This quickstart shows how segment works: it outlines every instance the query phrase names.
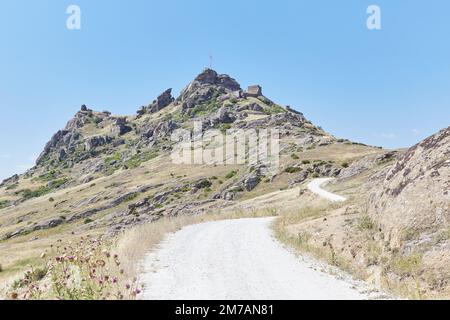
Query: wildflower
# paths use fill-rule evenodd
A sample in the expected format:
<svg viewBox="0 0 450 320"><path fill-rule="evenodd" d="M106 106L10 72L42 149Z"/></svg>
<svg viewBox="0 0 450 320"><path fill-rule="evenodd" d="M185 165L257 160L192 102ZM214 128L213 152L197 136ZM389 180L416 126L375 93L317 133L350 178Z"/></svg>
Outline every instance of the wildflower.
<svg viewBox="0 0 450 320"><path fill-rule="evenodd" d="M114 283L112 284L117 284L118 282L118 278L117 277L113 277L112 282Z"/></svg>
<svg viewBox="0 0 450 320"><path fill-rule="evenodd" d="M17 300L18 298L18 294L16 292L12 292L11 295L10 294L12 300Z"/></svg>
<svg viewBox="0 0 450 320"><path fill-rule="evenodd" d="M135 295L139 295L141 292L141 290L139 289L135 289L134 292Z"/></svg>
<svg viewBox="0 0 450 320"><path fill-rule="evenodd" d="M128 291L131 287L129 284L126 284L125 286Z"/></svg>

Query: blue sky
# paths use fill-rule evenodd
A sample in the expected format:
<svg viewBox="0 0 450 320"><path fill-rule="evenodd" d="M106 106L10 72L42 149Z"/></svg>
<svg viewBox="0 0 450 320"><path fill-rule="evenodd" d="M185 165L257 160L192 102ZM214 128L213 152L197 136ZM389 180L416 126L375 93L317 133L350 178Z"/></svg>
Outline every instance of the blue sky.
<svg viewBox="0 0 450 320"><path fill-rule="evenodd" d="M243 87L257 83L262 85L266 96L282 104L291 106L301 111L311 120L336 136L388 148L406 147L450 124L450 2L446 0L419 1L415 0L278 1L246 0L213 1L209 0L120 1L108 0L34 0L2 0L0 6L0 108L1 114L0 139L0 179L29 168L50 137L68 121L83 103L96 110L109 110L116 114L132 114L142 105L147 104L166 88L173 87L176 94L209 63L209 52L213 52L213 68L236 78ZM372 4L380 5L382 15L382 30L372 32L366 28L366 8ZM66 28L66 8L72 4L80 5L82 30L71 31Z"/></svg>

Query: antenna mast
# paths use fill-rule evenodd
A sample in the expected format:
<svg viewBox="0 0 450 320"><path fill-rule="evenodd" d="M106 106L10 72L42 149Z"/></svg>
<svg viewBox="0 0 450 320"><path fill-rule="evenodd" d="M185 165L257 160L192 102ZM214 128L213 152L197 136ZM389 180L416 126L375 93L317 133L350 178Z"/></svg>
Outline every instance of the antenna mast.
<svg viewBox="0 0 450 320"><path fill-rule="evenodd" d="M209 66L211 70L212 68L213 58L211 50L209 54L210 66Z"/></svg>

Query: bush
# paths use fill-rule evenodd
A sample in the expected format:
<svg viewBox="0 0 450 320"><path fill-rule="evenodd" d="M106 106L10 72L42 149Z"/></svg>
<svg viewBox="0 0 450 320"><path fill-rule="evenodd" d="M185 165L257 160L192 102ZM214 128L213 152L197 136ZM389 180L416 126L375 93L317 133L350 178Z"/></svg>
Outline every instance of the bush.
<svg viewBox="0 0 450 320"><path fill-rule="evenodd" d="M292 155L291 153L291 158L297 160L299 159L298 155L297 155L293 153Z"/></svg>
<svg viewBox="0 0 450 320"><path fill-rule="evenodd" d="M1 264L0 265L0 272L3 272L3 268Z"/></svg>
<svg viewBox="0 0 450 320"><path fill-rule="evenodd" d="M202 180L195 185L198 189L202 189L209 188L212 186L212 182L206 179L204 179Z"/></svg>
<svg viewBox="0 0 450 320"><path fill-rule="evenodd" d="M52 197L50 197L49 200L49 202L53 202L56 200Z"/></svg>
<svg viewBox="0 0 450 320"><path fill-rule="evenodd" d="M221 105L218 99L220 92L216 91L218 92L214 92L213 97L208 101L199 105L195 106L192 110L192 114L194 117L206 115L218 110L221 106Z"/></svg>
<svg viewBox="0 0 450 320"><path fill-rule="evenodd" d="M3 209L9 206L10 205L9 201L3 200L5 201L0 201L0 209Z"/></svg>
<svg viewBox="0 0 450 320"><path fill-rule="evenodd" d="M294 173L298 172L302 170L300 167L294 167L290 166L292 167L287 167L284 171L287 173Z"/></svg>
<svg viewBox="0 0 450 320"><path fill-rule="evenodd" d="M344 168L348 168L349 167L349 163L348 162L344 162L340 165Z"/></svg>
<svg viewBox="0 0 450 320"><path fill-rule="evenodd" d="M84 224L89 224L95 221L89 218L87 218L84 220Z"/></svg>
<svg viewBox="0 0 450 320"><path fill-rule="evenodd" d="M222 133L225 134L228 129L229 131L232 127L231 124L220 124L219 128Z"/></svg>
<svg viewBox="0 0 450 320"><path fill-rule="evenodd" d="M304 165L310 164L312 162L309 160L303 160L302 163Z"/></svg>
<svg viewBox="0 0 450 320"><path fill-rule="evenodd" d="M230 172L225 176L226 179L230 179L237 175L238 172L234 170Z"/></svg>
<svg viewBox="0 0 450 320"><path fill-rule="evenodd" d="M37 198L49 193L65 184L68 180L69 179L65 178L62 179L50 181L48 185L44 186L42 186L34 190L26 189L23 190L19 192L20 193L21 192L24 200L28 200L33 198Z"/></svg>
<svg viewBox="0 0 450 320"><path fill-rule="evenodd" d="M155 158L158 156L158 153L154 151L148 151L150 152L140 153L142 154L137 154L133 156L125 162L125 166L129 169L133 169L138 167L143 163Z"/></svg>
<svg viewBox="0 0 450 320"><path fill-rule="evenodd" d="M22 190L22 195L25 201L26 200L39 197L40 197L50 192L51 190L52 189L46 186L42 186L37 189L33 190L27 189Z"/></svg>
<svg viewBox="0 0 450 320"><path fill-rule="evenodd" d="M287 111L282 107L278 105L275 104L269 108L267 108L263 111L267 114L270 115L284 113Z"/></svg>

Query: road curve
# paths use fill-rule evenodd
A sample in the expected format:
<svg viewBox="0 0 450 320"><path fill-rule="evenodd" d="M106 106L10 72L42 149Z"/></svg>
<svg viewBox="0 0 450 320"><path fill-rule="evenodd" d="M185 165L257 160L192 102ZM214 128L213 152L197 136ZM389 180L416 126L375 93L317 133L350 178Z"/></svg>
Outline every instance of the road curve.
<svg viewBox="0 0 450 320"><path fill-rule="evenodd" d="M186 227L170 236L162 243L160 248L147 256L143 264L144 272L140 279L145 285L143 298L158 300L193 299L197 300L216 299L248 299L253 300L276 299L373 299L366 286L345 276L338 277L319 271L323 265L306 258L298 257L290 252L274 239L270 225L274 218L256 218L210 222Z"/></svg>
<svg viewBox="0 0 450 320"><path fill-rule="evenodd" d="M346 201L346 198L332 193L322 189L321 186L333 180L332 178L318 178L320 179L315 179L311 182L308 185L308 189L314 193L320 196L333 202L341 202Z"/></svg>

